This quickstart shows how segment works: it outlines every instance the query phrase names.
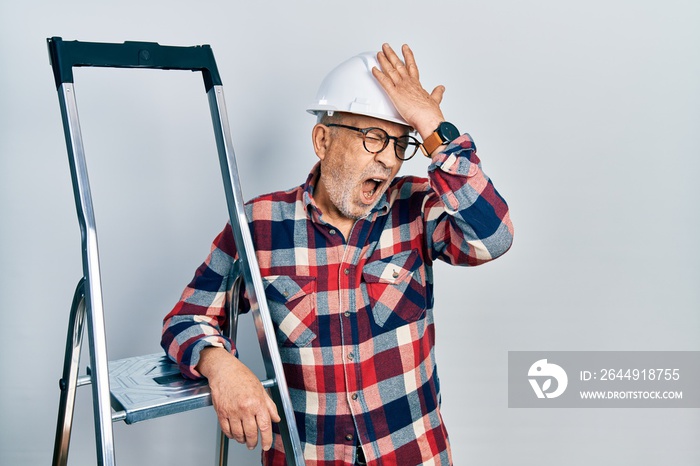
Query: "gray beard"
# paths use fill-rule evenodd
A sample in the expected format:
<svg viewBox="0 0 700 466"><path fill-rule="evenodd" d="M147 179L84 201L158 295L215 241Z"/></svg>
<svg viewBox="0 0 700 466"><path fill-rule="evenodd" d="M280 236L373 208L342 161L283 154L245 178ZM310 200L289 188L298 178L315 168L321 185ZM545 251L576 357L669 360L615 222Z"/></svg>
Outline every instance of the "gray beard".
<svg viewBox="0 0 700 466"><path fill-rule="evenodd" d="M353 190L356 186L354 182L342 173L342 171L332 166L326 166L321 172L321 177L330 199L333 204L345 217L356 220L367 216L376 205L381 197L380 195L375 202L368 206L360 206L352 202L352 196ZM380 168L376 170L366 170L361 174L360 179L364 179L369 178L382 171ZM387 175L385 170L383 176ZM363 210L358 212L359 208Z"/></svg>

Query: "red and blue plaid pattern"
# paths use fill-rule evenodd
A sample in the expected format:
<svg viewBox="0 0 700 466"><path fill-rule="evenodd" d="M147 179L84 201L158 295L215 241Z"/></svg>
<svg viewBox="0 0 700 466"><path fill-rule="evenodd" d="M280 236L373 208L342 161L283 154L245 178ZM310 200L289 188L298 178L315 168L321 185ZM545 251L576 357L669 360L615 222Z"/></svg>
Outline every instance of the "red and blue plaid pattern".
<svg viewBox="0 0 700 466"><path fill-rule="evenodd" d="M246 204L248 218L276 332L307 466L353 465L356 445L360 442L369 465L451 465L448 437L440 413L440 391L434 356L433 289L432 262L438 259L457 265L478 265L498 257L510 248L513 231L506 204L482 171L472 139L465 134L448 146L429 167L429 178L397 177L372 212L355 223L347 239L325 222L312 197L319 171L316 166L303 186L287 191L264 195ZM237 253L229 224L214 241L211 253L164 322L162 346L187 377L202 377L195 369L201 349L214 344L235 351L230 342L220 335L230 268ZM281 439L276 435L271 451L263 454L264 465L286 465Z"/></svg>

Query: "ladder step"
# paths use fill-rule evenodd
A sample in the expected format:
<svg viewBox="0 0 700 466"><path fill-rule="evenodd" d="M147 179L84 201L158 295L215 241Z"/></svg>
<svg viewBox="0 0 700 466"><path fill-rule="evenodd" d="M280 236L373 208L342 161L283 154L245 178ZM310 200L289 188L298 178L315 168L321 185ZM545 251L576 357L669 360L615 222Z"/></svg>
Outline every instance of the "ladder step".
<svg viewBox="0 0 700 466"><path fill-rule="evenodd" d="M128 424L211 405L211 397L209 387L206 380L186 380L180 373L178 366L161 353L112 361L108 362L112 407L116 411L123 411L127 414L123 420Z"/></svg>
<svg viewBox="0 0 700 466"><path fill-rule="evenodd" d="M211 405L210 389L206 380L192 380L184 378L180 372L178 366L161 353L156 353L117 360L108 362L113 422L123 421L130 424L167 415L179 413ZM90 367L87 367L88 375L78 377L78 386L89 385L92 377ZM277 384L275 379L260 380L264 388L272 388Z"/></svg>

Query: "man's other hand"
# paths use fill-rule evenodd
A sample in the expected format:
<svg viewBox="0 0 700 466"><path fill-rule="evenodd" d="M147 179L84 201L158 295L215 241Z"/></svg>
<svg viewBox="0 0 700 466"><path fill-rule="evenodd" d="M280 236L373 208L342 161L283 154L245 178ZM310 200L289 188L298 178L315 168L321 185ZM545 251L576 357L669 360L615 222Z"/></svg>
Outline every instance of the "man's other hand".
<svg viewBox="0 0 700 466"><path fill-rule="evenodd" d="M376 57L382 69L373 68L372 73L387 94L402 117L425 139L433 132L444 119L440 106L445 89L442 85L437 86L430 93L422 86L417 65L412 51L406 43L402 47L403 61L386 42Z"/></svg>
<svg viewBox="0 0 700 466"><path fill-rule="evenodd" d="M201 351L197 370L208 379L214 408L217 414L222 431L226 436L246 445L250 449L255 448L258 442L258 431L260 434L261 446L264 451L270 450L272 443L272 422L281 422L276 406L265 390L257 377L242 363L222 347L209 347Z"/></svg>

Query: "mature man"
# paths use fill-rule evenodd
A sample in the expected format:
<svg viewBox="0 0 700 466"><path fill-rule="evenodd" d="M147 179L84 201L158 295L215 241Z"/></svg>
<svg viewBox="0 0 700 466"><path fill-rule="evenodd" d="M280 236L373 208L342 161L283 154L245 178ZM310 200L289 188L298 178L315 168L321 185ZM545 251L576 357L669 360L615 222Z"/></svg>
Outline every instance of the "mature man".
<svg viewBox="0 0 700 466"><path fill-rule="evenodd" d="M430 94L422 87L413 53L405 44L402 49L403 61L386 43L378 54L353 57L330 73L324 81L317 101L310 111L320 116L312 131L313 147L320 161L312 170L305 184L292 190L264 195L247 203L247 212L300 433L307 466L368 464L385 465L452 464L448 439L440 413L439 383L434 358L433 285L432 262L438 259L457 265L478 265L501 255L511 246L512 230L507 205L481 170L474 143L468 134L461 135L446 121L440 108L444 87L439 85ZM162 345L187 377L207 377L211 388L214 406L224 433L252 449L261 438L264 464L285 465L282 442L272 434L273 423L280 420L275 406L256 377L235 356L231 343L221 336L228 272L237 253L229 224L215 240L212 251L164 322ZM431 160L426 177L396 177L404 159L410 158L421 144L409 134L413 128L424 141L421 148Z"/></svg>

